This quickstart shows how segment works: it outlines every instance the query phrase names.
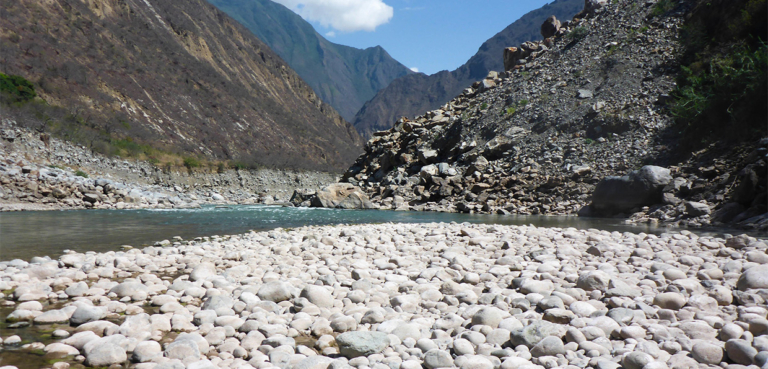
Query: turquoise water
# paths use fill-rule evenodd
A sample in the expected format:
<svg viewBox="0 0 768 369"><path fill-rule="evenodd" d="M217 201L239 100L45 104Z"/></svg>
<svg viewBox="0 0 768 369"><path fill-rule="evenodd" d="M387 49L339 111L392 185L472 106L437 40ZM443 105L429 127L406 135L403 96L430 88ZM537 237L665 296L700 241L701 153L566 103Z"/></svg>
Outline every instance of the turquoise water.
<svg viewBox="0 0 768 369"><path fill-rule="evenodd" d="M119 250L122 245L137 247L177 236L187 239L202 236L236 234L256 230L265 230L279 227L290 228L313 225L376 223L394 222L399 223L452 222L486 223L510 225L529 225L557 227L592 228L614 231L661 233L668 229L658 227L625 225L618 219L590 219L570 217L478 215L423 212L406 212L363 210L344 210L251 205L219 207L209 206L197 209L151 210L85 210L0 213L0 260L22 259L27 260L34 256L45 256L58 257L66 249L82 252Z"/></svg>

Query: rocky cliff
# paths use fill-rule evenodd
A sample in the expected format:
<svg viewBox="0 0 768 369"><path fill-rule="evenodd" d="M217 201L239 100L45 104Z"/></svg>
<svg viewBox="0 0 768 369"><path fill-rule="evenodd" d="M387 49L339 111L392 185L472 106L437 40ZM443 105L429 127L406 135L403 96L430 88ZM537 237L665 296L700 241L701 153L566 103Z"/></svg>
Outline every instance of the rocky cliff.
<svg viewBox="0 0 768 369"><path fill-rule="evenodd" d="M256 165L333 170L346 167L358 154L361 141L357 133L266 45L228 16L203 0L179 2L166 0L22 1L1 0L0 5L0 71L29 79L44 102L34 101L22 107L12 104L4 104L2 114L32 128L51 132L86 145L97 151L108 151L116 145L149 147L192 157L235 161Z"/></svg>
<svg viewBox="0 0 768 369"><path fill-rule="evenodd" d="M623 214L637 220L697 225L718 221L763 228L768 226L766 211L766 158L767 146L764 109L756 109L749 136L698 145L698 149L682 152L693 136L672 114L688 102L677 87L682 70L680 65L685 49L679 41L686 16L701 3L694 1L647 3L625 0L611 2L588 0L585 9L571 21L548 20L541 29L553 36L541 42L525 42L504 52L506 73L493 72L439 108L411 119L398 119L391 129L374 133L363 154L344 176L344 180L362 187L381 207L398 209L527 214L575 214L591 202L596 183L607 176L622 176L647 164L665 166L668 179L658 188L660 203L634 207ZM631 174L621 180L628 184L641 175ZM749 94L760 96L758 88Z"/></svg>
<svg viewBox="0 0 768 369"><path fill-rule="evenodd" d="M564 19L571 17L583 8L583 0L557 0L536 10L529 12L481 45L477 53L463 65L454 71L443 71L433 75L413 74L395 80L364 105L354 118L353 124L364 137L369 138L373 132L389 129L394 121L402 116L413 117L426 111L435 109L444 104L474 82L483 78L491 71L500 71L504 68L499 56L504 48L510 45L517 45L526 41L540 39L539 33L541 22L551 15Z"/></svg>
<svg viewBox="0 0 768 369"><path fill-rule="evenodd" d="M374 97L376 93L397 78L414 73L394 59L380 46L364 49L360 49L332 43L316 32L312 26L288 8L269 0L209 0L209 2L228 14L245 26L264 42L284 60L310 85L323 101L331 105L346 119L351 121L364 103Z"/></svg>

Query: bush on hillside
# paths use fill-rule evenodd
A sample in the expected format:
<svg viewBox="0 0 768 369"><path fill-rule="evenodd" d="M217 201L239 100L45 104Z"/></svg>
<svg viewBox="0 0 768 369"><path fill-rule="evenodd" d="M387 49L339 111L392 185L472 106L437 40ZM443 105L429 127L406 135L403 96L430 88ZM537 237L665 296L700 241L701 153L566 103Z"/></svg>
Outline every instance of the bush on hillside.
<svg viewBox="0 0 768 369"><path fill-rule="evenodd" d="M7 75L0 72L0 93L9 97L11 102L19 103L23 103L34 99L37 95L31 82L20 76L14 75Z"/></svg>

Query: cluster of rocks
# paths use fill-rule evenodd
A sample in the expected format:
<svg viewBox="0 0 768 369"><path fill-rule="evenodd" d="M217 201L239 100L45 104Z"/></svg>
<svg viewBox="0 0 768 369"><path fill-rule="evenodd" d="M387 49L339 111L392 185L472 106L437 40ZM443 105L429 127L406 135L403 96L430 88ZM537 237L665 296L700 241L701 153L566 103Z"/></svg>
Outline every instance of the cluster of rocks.
<svg viewBox="0 0 768 369"><path fill-rule="evenodd" d="M733 150L725 156L714 155L706 152L707 158L699 158L697 154L681 165L672 168L675 178L664 188L662 201L651 204L632 214L629 221L634 222L662 222L683 225L720 224L733 225L749 229L768 230L768 163L766 159L768 152L768 138L764 138L756 146L744 145Z"/></svg>
<svg viewBox="0 0 768 369"><path fill-rule="evenodd" d="M317 188L335 181L335 176L329 173L295 172L276 170L226 170L222 172L196 172L163 170L144 161L105 157L94 153L82 147L19 127L13 121L3 120L0 126L0 210L39 210L69 208L100 208L111 209L195 207L201 204L250 204L255 203L274 204L287 202L292 190L297 187L310 187Z"/></svg>
<svg viewBox="0 0 768 369"><path fill-rule="evenodd" d="M24 343L15 335L0 336L0 350L40 350L64 359L53 367L59 369L80 363L94 367L115 366L138 368L418 369L422 368L501 369L587 368L608 369L688 369L717 366L728 369L768 367L768 245L750 236L708 237L685 231L659 235L569 229L458 224L383 224L377 225L309 227L185 241L178 239L166 246L105 253L68 253L55 260L44 257L0 263L0 305L14 308L5 318L9 329L31 325L52 330L53 343Z"/></svg>
<svg viewBox="0 0 768 369"><path fill-rule="evenodd" d="M657 137L673 124L666 105L675 86L680 45L676 40L683 21L685 2L663 16L651 16L655 2L588 0L583 12L570 21L562 22L552 17L542 25L543 42L526 42L519 47L504 50L506 72L493 72L441 108L411 119L400 118L390 130L377 132L365 147L365 152L345 174L341 180L361 187L375 204L388 209L515 214L575 214L590 202L596 183L609 176L622 176L666 155L669 143L660 142ZM702 186L692 172L718 165L717 158L704 158L684 163L662 162L691 185L691 191L674 191L679 201L653 215L657 208L634 218L694 225L709 223L707 217L690 221L691 213L686 211L684 201L703 202L719 211L748 175L737 175L749 165L765 168L765 153L756 145L751 145L752 161L722 161L721 186ZM744 215L765 214L765 206Z"/></svg>
<svg viewBox="0 0 768 369"><path fill-rule="evenodd" d="M350 210L355 209L374 209L379 208L370 201L365 193L359 188L348 183L333 183L317 191L307 189L299 190L295 190L293 195L289 201L290 205L304 207L316 207L346 209Z"/></svg>

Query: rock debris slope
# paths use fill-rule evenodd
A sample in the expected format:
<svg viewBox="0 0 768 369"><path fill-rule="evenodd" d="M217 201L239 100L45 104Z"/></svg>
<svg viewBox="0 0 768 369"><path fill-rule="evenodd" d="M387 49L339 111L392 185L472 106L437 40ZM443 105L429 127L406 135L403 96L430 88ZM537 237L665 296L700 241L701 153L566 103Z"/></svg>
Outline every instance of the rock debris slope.
<svg viewBox="0 0 768 369"><path fill-rule="evenodd" d="M556 0L524 15L500 32L489 39L480 46L478 51L463 65L452 71L443 71L429 76L421 73L417 73L398 78L380 91L360 109L352 122L359 133L368 140L374 132L391 128L395 120L402 116L413 117L426 111L438 108L460 93L474 82L485 77L489 71L502 69L502 62L498 55L503 48L530 40L540 40L539 30L541 22L549 16L554 14L559 18L569 18L582 10L583 0Z"/></svg>
<svg viewBox="0 0 768 369"><path fill-rule="evenodd" d="M527 42L504 51L505 72L493 72L439 109L428 112L412 120L400 118L390 130L377 132L365 147L365 152L347 172L343 180L361 186L375 202L385 208L421 210L530 214L574 214L587 205L597 182L607 176L623 175L659 158L675 142L661 142L658 137L674 123L666 108L678 71L676 59L681 52L677 39L688 4L684 2L662 15L651 15L656 8L653 2L621 1L587 1L585 9L571 21L547 20L541 30L555 35L540 42ZM708 223L711 207L722 204L730 187L701 179L700 167L708 168L714 162L702 165L695 156L691 161L671 168L676 183L664 190L670 205L653 215L654 220L696 224ZM733 187L739 170L751 163L764 170L765 161L761 154L768 142L762 142L756 147L733 151L730 158L717 158L718 171L711 174L723 174L721 164L731 162L730 177L718 177ZM687 198L707 210L689 213L678 196Z"/></svg>
<svg viewBox="0 0 768 369"><path fill-rule="evenodd" d="M313 227L158 243L162 246L107 253L68 253L55 260L42 257L0 263L0 300L9 310L0 344L9 349L22 343L13 330L31 323L40 328L53 328L53 343L27 342L20 349L56 353L66 361L94 367L170 368L395 369L514 369L575 368L618 369L765 368L768 361L768 321L765 300L768 296L768 245L748 236L700 237L689 232L655 235L569 229L457 224L383 224L353 226Z"/></svg>
<svg viewBox="0 0 768 369"><path fill-rule="evenodd" d="M19 75L33 82L37 93L49 103L68 110L59 123L35 118L35 104L24 106L17 122L39 130L57 130L61 124L70 126L62 135L78 138L79 143L120 140L152 146L169 152L261 165L321 170L343 170L358 155L362 141L355 131L267 46L245 28L204 0L179 1L159 0L32 1L2 0L0 4L0 69L3 73ZM12 109L4 109L0 113L5 119Z"/></svg>

